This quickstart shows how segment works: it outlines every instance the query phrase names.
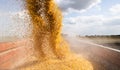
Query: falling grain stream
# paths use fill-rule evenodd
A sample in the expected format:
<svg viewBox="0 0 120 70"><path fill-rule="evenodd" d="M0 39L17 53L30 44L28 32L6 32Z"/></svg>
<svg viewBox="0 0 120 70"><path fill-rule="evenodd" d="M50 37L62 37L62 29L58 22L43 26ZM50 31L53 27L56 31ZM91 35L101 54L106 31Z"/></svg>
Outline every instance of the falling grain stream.
<svg viewBox="0 0 120 70"><path fill-rule="evenodd" d="M62 15L60 9L59 11L59 7L55 4L53 0L25 0L25 4L27 11L28 9L28 14L30 17L30 19L32 27L31 26L32 32L33 44L34 44L33 46L35 54L34 53L36 60L31 66L22 66L18 67L18 69L27 70L93 70L93 68L90 62L83 58L78 55L72 53L69 48L67 44L64 40L61 35L62 19Z"/></svg>

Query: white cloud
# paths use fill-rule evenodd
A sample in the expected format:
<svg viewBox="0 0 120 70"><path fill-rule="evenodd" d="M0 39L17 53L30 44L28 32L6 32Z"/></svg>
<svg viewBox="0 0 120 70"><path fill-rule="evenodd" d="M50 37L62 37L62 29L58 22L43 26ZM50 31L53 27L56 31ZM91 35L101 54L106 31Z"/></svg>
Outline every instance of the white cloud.
<svg viewBox="0 0 120 70"><path fill-rule="evenodd" d="M83 35L92 35L96 34L100 35L111 34L120 34L119 30L120 32L120 23L119 19L120 21L120 16L116 16L112 17L114 16L108 17L107 17L103 15L94 15L92 16L81 16L75 17L65 18L64 22L65 24L63 29L63 33L66 33L71 34L71 33L75 35L77 34L78 36L78 34Z"/></svg>
<svg viewBox="0 0 120 70"><path fill-rule="evenodd" d="M116 15L120 14L120 4L115 4L117 5L114 5L109 9L112 14L114 15L118 14Z"/></svg>

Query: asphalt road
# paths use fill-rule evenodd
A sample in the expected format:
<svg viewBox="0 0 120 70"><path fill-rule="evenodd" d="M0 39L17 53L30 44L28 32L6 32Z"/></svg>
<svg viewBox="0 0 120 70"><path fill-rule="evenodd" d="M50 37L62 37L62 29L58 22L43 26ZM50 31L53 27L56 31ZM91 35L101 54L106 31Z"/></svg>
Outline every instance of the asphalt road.
<svg viewBox="0 0 120 70"><path fill-rule="evenodd" d="M120 50L115 49L107 47L100 45L95 44L91 42L78 38L72 37L67 37L65 38L69 44L72 51L80 55L89 60L92 64L94 68L94 70L120 70Z"/></svg>

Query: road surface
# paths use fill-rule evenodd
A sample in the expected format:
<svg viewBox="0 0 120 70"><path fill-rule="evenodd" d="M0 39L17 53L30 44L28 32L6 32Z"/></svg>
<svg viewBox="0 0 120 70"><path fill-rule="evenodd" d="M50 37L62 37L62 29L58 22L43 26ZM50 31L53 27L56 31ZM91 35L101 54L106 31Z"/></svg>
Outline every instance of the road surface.
<svg viewBox="0 0 120 70"><path fill-rule="evenodd" d="M79 38L71 37L67 37L65 38L69 44L72 51L86 58L87 59L93 64L94 70L120 70L120 50L114 49L107 47L103 47L105 46L95 44L89 41L84 40Z"/></svg>

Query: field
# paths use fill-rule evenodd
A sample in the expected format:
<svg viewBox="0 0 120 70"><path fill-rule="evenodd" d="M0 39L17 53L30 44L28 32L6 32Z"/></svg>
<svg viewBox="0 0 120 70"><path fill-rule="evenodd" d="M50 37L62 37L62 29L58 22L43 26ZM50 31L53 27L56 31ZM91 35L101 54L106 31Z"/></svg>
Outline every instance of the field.
<svg viewBox="0 0 120 70"><path fill-rule="evenodd" d="M80 37L80 38L88 40L94 43L108 47L116 49L119 49L120 51L120 35L112 35L110 36L92 36Z"/></svg>

